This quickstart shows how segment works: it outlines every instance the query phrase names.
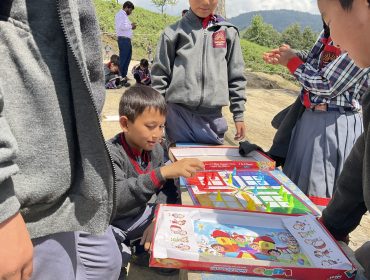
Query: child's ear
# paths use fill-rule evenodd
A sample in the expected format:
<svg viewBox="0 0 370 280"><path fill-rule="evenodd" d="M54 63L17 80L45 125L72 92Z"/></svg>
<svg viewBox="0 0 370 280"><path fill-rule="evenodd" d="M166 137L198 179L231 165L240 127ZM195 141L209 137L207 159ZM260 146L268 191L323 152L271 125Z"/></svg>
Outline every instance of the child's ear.
<svg viewBox="0 0 370 280"><path fill-rule="evenodd" d="M121 116L119 119L120 126L123 132L128 132L128 121L129 121L127 117L125 116Z"/></svg>

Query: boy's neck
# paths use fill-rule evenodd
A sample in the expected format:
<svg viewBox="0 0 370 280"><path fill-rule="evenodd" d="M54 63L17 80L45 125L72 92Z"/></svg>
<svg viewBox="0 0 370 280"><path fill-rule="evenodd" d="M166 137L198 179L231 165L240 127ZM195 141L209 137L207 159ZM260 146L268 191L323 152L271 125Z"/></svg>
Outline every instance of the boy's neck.
<svg viewBox="0 0 370 280"><path fill-rule="evenodd" d="M136 157L141 156L141 155L143 151L142 147L141 149L134 147L134 146L126 136L123 132L121 135L122 146L123 144L125 149L126 148L127 148L131 151L132 155Z"/></svg>

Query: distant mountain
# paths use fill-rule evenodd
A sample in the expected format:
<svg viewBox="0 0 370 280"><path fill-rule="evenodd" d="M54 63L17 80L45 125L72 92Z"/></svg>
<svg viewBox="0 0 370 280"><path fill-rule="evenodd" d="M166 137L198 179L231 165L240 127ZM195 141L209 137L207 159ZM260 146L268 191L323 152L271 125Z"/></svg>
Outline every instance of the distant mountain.
<svg viewBox="0 0 370 280"><path fill-rule="evenodd" d="M227 20L237 26L241 30L242 30L250 26L252 18L256 15L261 15L266 23L271 24L277 31L281 32L287 27L294 23L298 23L301 25L302 29L307 26L311 27L313 31L318 32L322 31L322 23L321 16L308 13L290 10L267 10L263 11L255 11L242 14Z"/></svg>

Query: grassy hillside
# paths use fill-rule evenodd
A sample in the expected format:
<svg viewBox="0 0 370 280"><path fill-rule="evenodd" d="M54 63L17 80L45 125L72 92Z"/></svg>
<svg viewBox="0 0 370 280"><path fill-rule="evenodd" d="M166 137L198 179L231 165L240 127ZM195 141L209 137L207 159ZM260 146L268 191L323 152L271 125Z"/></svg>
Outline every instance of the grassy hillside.
<svg viewBox="0 0 370 280"><path fill-rule="evenodd" d="M286 68L279 65L272 65L264 63L262 57L264 52L268 52L269 48L261 46L244 39L241 39L241 45L244 59L246 68L258 72L262 72L272 74L277 74L289 79L294 79Z"/></svg>
<svg viewBox="0 0 370 280"><path fill-rule="evenodd" d="M131 22L135 22L137 24L137 28L134 32L133 43L133 59L138 60L148 57L147 52L148 45L149 47L150 45L154 53L158 39L161 33L166 26L175 22L180 18L166 15L162 16L161 14L152 12L136 6L130 18ZM117 54L118 52L116 37L114 27L114 18L116 13L122 8L122 4L117 4L115 0L94 0L95 5L99 22L102 32L104 32L103 40L104 44L108 44L112 46Z"/></svg>
<svg viewBox="0 0 370 280"><path fill-rule="evenodd" d="M140 7L136 7L133 13L130 17L130 21L137 23L137 28L134 32L133 43L133 59L137 60L148 57L147 53L147 49L149 45L152 47L153 56L155 51L158 39L163 29L168 25L177 21L180 17L164 16L158 13L151 12ZM110 45L114 50L114 52L118 54L118 50L114 28L114 18L116 13L122 8L122 4L117 4L116 1L94 0L101 29L103 33L102 39L104 44ZM284 67L268 65L263 62L262 55L268 49L243 39L242 38L241 43L244 58L247 68L253 71L258 71L268 73L272 73L281 74L286 77L291 77Z"/></svg>

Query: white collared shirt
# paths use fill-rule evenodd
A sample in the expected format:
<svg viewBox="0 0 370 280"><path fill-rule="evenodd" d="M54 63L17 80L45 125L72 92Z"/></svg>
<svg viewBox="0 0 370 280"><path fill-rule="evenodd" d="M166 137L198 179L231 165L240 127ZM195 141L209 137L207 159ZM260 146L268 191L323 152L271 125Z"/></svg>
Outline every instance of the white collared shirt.
<svg viewBox="0 0 370 280"><path fill-rule="evenodd" d="M131 38L133 33L132 30L132 26L131 22L128 17L128 16L125 11L121 9L116 15L115 18L115 29L117 36L123 36L129 38Z"/></svg>

